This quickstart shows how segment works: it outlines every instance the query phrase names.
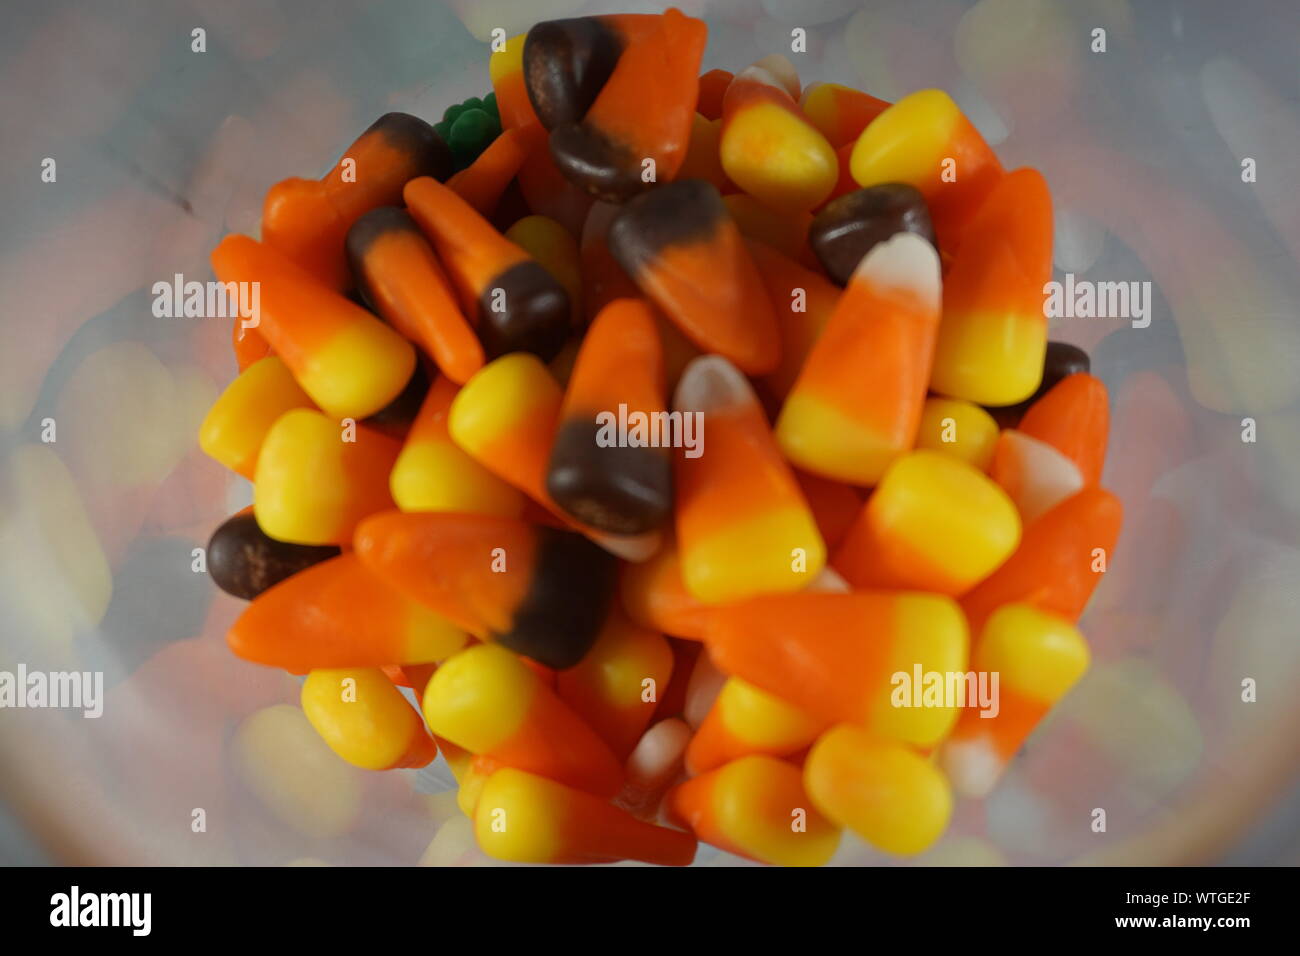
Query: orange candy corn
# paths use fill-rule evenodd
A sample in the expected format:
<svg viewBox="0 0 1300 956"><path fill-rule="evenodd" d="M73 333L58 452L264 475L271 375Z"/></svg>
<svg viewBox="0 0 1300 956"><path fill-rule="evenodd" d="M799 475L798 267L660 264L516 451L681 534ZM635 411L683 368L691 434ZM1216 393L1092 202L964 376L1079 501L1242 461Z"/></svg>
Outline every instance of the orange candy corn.
<svg viewBox="0 0 1300 956"><path fill-rule="evenodd" d="M663 636L633 623L616 609L610 615L591 649L577 665L558 674L556 688L558 694L606 743L617 757L624 759L629 755L654 714L659 698L669 687L674 659L671 648Z"/></svg>
<svg viewBox="0 0 1300 956"><path fill-rule="evenodd" d="M713 69L701 75L699 79L699 91L696 108L699 113L709 120L717 120L722 118L724 96L735 76L731 72L720 69Z"/></svg>
<svg viewBox="0 0 1300 956"><path fill-rule="evenodd" d="M409 342L364 309L324 287L268 246L240 234L225 237L210 256L219 281L259 283L260 321L258 328L315 403L332 416L360 419L379 411L392 401L407 384L415 367L415 353Z"/></svg>
<svg viewBox="0 0 1300 956"><path fill-rule="evenodd" d="M815 579L825 563L825 546L793 474L777 449L763 412L748 384L737 369L720 356L709 356L694 360L683 376L675 395L674 409L699 421L696 431L708 444L685 449L677 461L677 536L681 557L682 577L688 593L704 603L721 603L763 593L799 590Z"/></svg>
<svg viewBox="0 0 1300 956"><path fill-rule="evenodd" d="M654 531L672 516L672 419L665 411L662 351L651 308L643 301L623 299L611 303L598 315L584 338L569 382L547 471L546 490L551 499L568 515L590 527L615 534L630 535Z"/></svg>
<svg viewBox="0 0 1300 956"><path fill-rule="evenodd" d="M685 757L688 770L693 774L703 773L743 756L757 753L780 757L800 751L810 745L825 728L825 724L806 715L796 707L736 677L727 679L708 714L691 741Z"/></svg>
<svg viewBox="0 0 1300 956"><path fill-rule="evenodd" d="M966 229L1002 175L1002 167L995 154L949 96L942 91L933 89L913 92L877 115L864 129L855 142L850 159L851 174L860 187L889 183L908 183L921 191L929 208L942 251L953 252L966 240Z"/></svg>
<svg viewBox="0 0 1300 956"><path fill-rule="evenodd" d="M428 123L406 113L388 113L381 117L356 140L323 180L288 179L270 188L263 205L262 240L329 287L341 291L353 285L344 250L344 237L355 220L372 208L399 204L405 182L420 175L446 179L454 169L450 150Z"/></svg>
<svg viewBox="0 0 1300 956"><path fill-rule="evenodd" d="M453 189L428 176L409 181L403 194L411 215L433 244L460 297L462 307L476 319L478 335L489 358L515 351L529 351L547 360L555 356L568 338L570 302L562 286L520 247L506 239Z"/></svg>
<svg viewBox="0 0 1300 956"><path fill-rule="evenodd" d="M433 251L409 214L395 207L380 207L361 217L348 233L347 252L362 292L383 318L409 339L420 344L447 377L460 385L483 365L483 348L461 312L446 276Z"/></svg>
<svg viewBox="0 0 1300 956"><path fill-rule="evenodd" d="M389 512L368 518L357 530L354 543L357 555L364 563L406 593L482 639L492 639L547 666L561 669L575 665L589 651L603 625L616 585L615 559L579 535L505 518L466 514Z"/></svg>
<svg viewBox="0 0 1300 956"><path fill-rule="evenodd" d="M389 477L389 485L393 500L402 511L453 511L517 518L524 512L525 498L519 491L488 471L451 440L447 423L449 409L458 389L447 377L439 376L433 383L417 416L411 425Z"/></svg>
<svg viewBox="0 0 1300 956"><path fill-rule="evenodd" d="M405 596L363 565L354 554L344 554L301 571L259 595L244 611L229 631L227 642L235 654L248 660L302 674L317 668L378 667L387 664L413 664L443 660L465 644L465 634L445 619Z"/></svg>
<svg viewBox="0 0 1300 956"><path fill-rule="evenodd" d="M1053 234L1051 200L1045 181L1037 171L1023 167L1007 174L996 185L966 230L966 236L944 280L943 315L934 357L931 388L941 394L991 406L1013 405L1032 395L1041 382L1047 343L1047 321L1044 315L1043 287L1051 277Z"/></svg>
<svg viewBox="0 0 1300 956"><path fill-rule="evenodd" d="M827 863L839 845L840 831L816 810L803 789L800 768L770 756L754 755L744 757L676 786L666 798L672 816L688 825L699 839L728 852L764 863L786 866L818 866Z"/></svg>
<svg viewBox="0 0 1300 956"><path fill-rule="evenodd" d="M973 632L978 633L991 613L1005 603L1022 602L1044 611L1054 612L1073 622L1078 619L1113 554L1122 521L1122 505L1109 491L1090 486L1052 508L1027 527L1018 548L994 573L960 599Z"/></svg>
<svg viewBox="0 0 1300 956"><path fill-rule="evenodd" d="M622 767L599 737L534 674L516 655L494 644L481 644L467 648L441 664L426 687L422 705L430 730L473 753L491 758L500 764L541 775L598 796L613 798L623 786Z"/></svg>
<svg viewBox="0 0 1300 956"><path fill-rule="evenodd" d="M901 233L875 246L859 264L785 401L774 432L786 457L795 465L822 476L862 485L875 485L891 462L913 445L925 397L940 309L940 276L938 256L929 242L913 233Z"/></svg>
<svg viewBox="0 0 1300 956"><path fill-rule="evenodd" d="M1029 408L1018 428L1026 435L1051 445L1076 464L1087 484L1096 484L1100 479L1107 448L1109 425L1109 402L1106 387L1098 378L1086 373L1078 373L1066 377Z"/></svg>
<svg viewBox="0 0 1300 956"><path fill-rule="evenodd" d="M525 863L588 864L635 860L662 866L687 866L694 858L697 842L690 834L641 822L628 813L590 795L536 775L508 768L496 771L483 786L475 814L475 833L481 849L493 858Z"/></svg>
<svg viewBox="0 0 1300 956"><path fill-rule="evenodd" d="M1056 505L1081 490L1084 484L1081 472L1075 463L1050 445L1014 429L1007 429L1001 432L995 447L989 474L1007 493L1015 504L1023 524L1029 524Z"/></svg>
<svg viewBox="0 0 1300 956"><path fill-rule="evenodd" d="M934 672L960 672L966 669L968 643L966 623L956 603L947 597L923 593L873 592L837 593L809 591L791 595L770 595L715 609L705 638L710 655L718 667L827 724L844 722L863 724L879 736L929 747L943 737L958 716L956 706L894 706L895 675Z"/></svg>
<svg viewBox="0 0 1300 956"><path fill-rule="evenodd" d="M701 180L686 180L662 186L627 203L608 228L608 249L641 289L700 349L724 356L747 374L760 375L774 371L780 359L780 339L776 319L759 275L739 231L715 187Z"/></svg>
<svg viewBox="0 0 1300 956"><path fill-rule="evenodd" d="M538 123L504 130L470 165L447 180L447 185L482 215L487 216L495 209L506 188L519 173L524 164L533 153L544 147L545 133Z"/></svg>

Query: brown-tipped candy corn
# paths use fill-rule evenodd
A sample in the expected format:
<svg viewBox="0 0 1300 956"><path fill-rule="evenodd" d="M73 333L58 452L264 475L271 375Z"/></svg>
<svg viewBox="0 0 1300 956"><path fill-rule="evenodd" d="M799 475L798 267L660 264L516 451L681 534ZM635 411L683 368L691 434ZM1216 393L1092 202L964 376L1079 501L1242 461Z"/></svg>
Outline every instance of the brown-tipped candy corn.
<svg viewBox="0 0 1300 956"><path fill-rule="evenodd" d="M651 307L642 300L621 299L609 304L591 325L579 351L569 383L547 472L546 487L551 499L567 514L588 526L615 534L639 534L659 528L672 514L672 419L665 411L662 350Z"/></svg>
<svg viewBox="0 0 1300 956"><path fill-rule="evenodd" d="M407 596L364 567L354 554L343 554L293 575L255 598L228 632L228 644L237 657L303 674L316 668L364 667L440 661L459 649L466 641L465 633Z"/></svg>
<svg viewBox="0 0 1300 956"><path fill-rule="evenodd" d="M484 785L475 812L475 833L481 849L493 858L526 863L586 864L635 860L665 866L686 866L694 859L697 843L693 836L680 831L641 822L624 811L590 795L536 775L505 767L492 775Z"/></svg>
<svg viewBox="0 0 1300 956"><path fill-rule="evenodd" d="M579 122L570 120L553 127L549 144L551 154L562 174L597 198L618 203L646 190L657 182L672 181L683 162L690 138L698 89L698 71L707 35L704 23L671 8L661 16L649 18L641 35L623 49L612 72Z"/></svg>
<svg viewBox="0 0 1300 956"><path fill-rule="evenodd" d="M637 285L702 350L720 354L748 374L761 375L774 371L780 359L780 338L776 319L761 279L740 232L715 187L701 180L685 180L665 185L631 201L610 224L607 239L609 250Z"/></svg>
<svg viewBox="0 0 1300 956"><path fill-rule="evenodd" d="M408 114L395 112L380 117L349 148L322 181L290 179L271 187L263 206L262 239L327 286L342 290L352 285L344 249L345 235L355 220L371 208L400 203L402 188L409 179L428 175L443 181L453 172L453 161L449 148L427 122Z"/></svg>
<svg viewBox="0 0 1300 956"><path fill-rule="evenodd" d="M518 246L508 240L452 189L427 176L409 182L403 192L409 211L434 246L460 296L462 307L477 317L477 332L489 359L515 351L528 351L550 361L566 343L570 327L570 301L564 289L544 268Z"/></svg>
<svg viewBox="0 0 1300 956"><path fill-rule="evenodd" d="M339 547L330 545L316 546L292 544L272 539L259 527L252 513L240 513L228 519L214 532L207 546L206 558L208 572L219 588L236 597L252 600L272 586L303 570L340 554Z"/></svg>
<svg viewBox="0 0 1300 956"><path fill-rule="evenodd" d="M361 216L347 234L347 252L360 289L381 316L406 337L420 344L448 378L460 385L484 364L483 348L460 310L448 279L429 244L407 211L394 207L380 207Z"/></svg>
<svg viewBox="0 0 1300 956"><path fill-rule="evenodd" d="M395 586L482 639L491 639L552 668L563 669L578 663L596 640L613 597L617 573L614 558L579 534L531 525L515 519L467 514L390 512L371 517L358 528L354 543L358 557Z"/></svg>

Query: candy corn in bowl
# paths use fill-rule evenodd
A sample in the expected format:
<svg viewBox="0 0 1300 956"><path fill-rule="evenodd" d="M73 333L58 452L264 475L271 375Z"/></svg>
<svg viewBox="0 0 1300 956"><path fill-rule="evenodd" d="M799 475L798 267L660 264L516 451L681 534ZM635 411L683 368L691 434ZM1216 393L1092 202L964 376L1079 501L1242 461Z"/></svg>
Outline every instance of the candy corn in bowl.
<svg viewBox="0 0 1300 956"><path fill-rule="evenodd" d="M1186 470L1220 416L1274 415L1289 399L1275 377L1200 369L1196 324L1170 332L1187 301L1126 291L1127 315L1100 315L1107 291L1084 297L1124 241L1173 288L1194 256L1176 245L1150 250L1132 208L1185 216L1214 255L1236 262L1231 229L1212 229L1205 208L1053 118L1007 75L1043 64L990 63L984 3L935 21L945 55L909 34L896 9L814 3L802 14L743 3L673 7L555 4L557 18L532 23L519 9L464 17L456 75L391 83L368 110L297 109L298 151L277 153L196 247L226 313L202 327L212 386L182 436L206 481L179 493L197 512L181 516L207 611L187 644L157 648L123 680L184 687L178 706L203 710L196 784L242 833L228 860L489 864L825 864L1104 861L1142 844L1151 813L1201 785L1204 753L1250 725L1206 716L1259 670L1224 647L1226 628L1254 626L1236 577L1186 569L1180 544L1207 539ZM1075 111L1087 61L1061 55L1039 91ZM1036 21L1045 49L1078 24L1056 12ZM1199 602L1212 604L1193 652L1179 652ZM232 156L258 141L233 123ZM28 485L59 485L33 460ZM1130 183L1120 199L1100 168ZM314 103L311 85L284 93Z"/></svg>

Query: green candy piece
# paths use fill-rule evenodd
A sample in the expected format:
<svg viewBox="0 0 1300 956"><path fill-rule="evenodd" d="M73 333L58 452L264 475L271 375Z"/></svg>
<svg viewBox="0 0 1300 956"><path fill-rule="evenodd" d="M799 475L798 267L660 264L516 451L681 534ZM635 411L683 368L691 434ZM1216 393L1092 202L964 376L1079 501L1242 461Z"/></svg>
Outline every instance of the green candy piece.
<svg viewBox="0 0 1300 956"><path fill-rule="evenodd" d="M499 110L496 97L495 92L491 92L482 101L484 110L499 120Z"/></svg>
<svg viewBox="0 0 1300 956"><path fill-rule="evenodd" d="M443 115L443 121L447 123L453 123L464 111L466 107L462 104L453 104L446 109Z"/></svg>
<svg viewBox="0 0 1300 956"><path fill-rule="evenodd" d="M458 150L467 152L485 147L493 135L494 128L498 125L496 120L481 109L471 109L462 113L452 125L450 145L454 151Z"/></svg>
<svg viewBox="0 0 1300 956"><path fill-rule="evenodd" d="M483 103L481 99L477 97L470 97L463 101L461 105L465 110L483 110Z"/></svg>
<svg viewBox="0 0 1300 956"><path fill-rule="evenodd" d="M451 123L443 121L433 124L434 130L443 141L449 145L451 133Z"/></svg>

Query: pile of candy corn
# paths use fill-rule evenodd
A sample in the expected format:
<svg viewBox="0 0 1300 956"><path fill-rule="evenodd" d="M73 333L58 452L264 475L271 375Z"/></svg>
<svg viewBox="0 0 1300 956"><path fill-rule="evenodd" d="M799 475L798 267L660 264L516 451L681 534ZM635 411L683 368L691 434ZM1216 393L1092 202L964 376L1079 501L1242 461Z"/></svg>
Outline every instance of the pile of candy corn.
<svg viewBox="0 0 1300 956"><path fill-rule="evenodd" d="M250 603L228 635L239 657L303 675L303 711L339 757L370 770L422 766L444 754L483 851L505 861L690 863L700 841L768 864L817 865L831 860L845 827L887 853L918 854L944 833L955 795L984 795L1040 719L1088 668L1088 647L1075 626L1119 535L1120 503L1099 485L1108 431L1108 397L1080 349L1048 341L1041 292L1051 273L1052 204L1040 173L1006 169L946 94L929 89L890 104L837 84L803 87L789 60L770 56L738 73L700 72L705 24L674 11L541 22L491 56L492 96L453 107L439 129L404 113L379 118L323 180L286 179L267 193L261 239L228 235L211 256L220 281L261 283L259 324L234 323L239 375L213 407L199 436L205 452L253 482L254 505L217 529L207 559L217 585ZM998 673L996 709L950 693Z"/></svg>

